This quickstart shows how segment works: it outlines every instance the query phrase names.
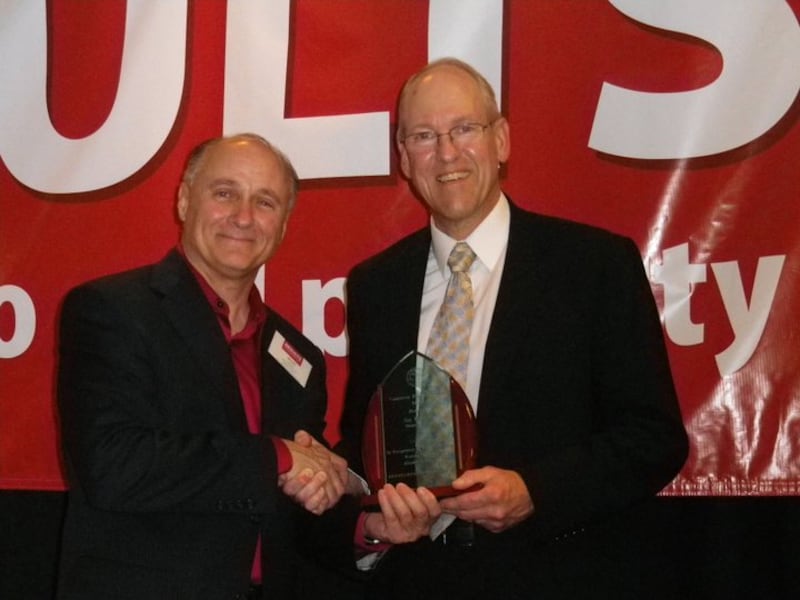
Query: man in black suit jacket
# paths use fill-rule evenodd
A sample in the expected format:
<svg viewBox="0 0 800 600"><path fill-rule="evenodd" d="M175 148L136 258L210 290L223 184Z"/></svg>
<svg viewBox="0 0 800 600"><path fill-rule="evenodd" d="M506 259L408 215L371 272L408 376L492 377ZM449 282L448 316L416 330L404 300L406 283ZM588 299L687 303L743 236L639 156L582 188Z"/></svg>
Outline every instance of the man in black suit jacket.
<svg viewBox="0 0 800 600"><path fill-rule="evenodd" d="M366 402L393 364L412 349L423 352L450 274L445 259L457 241L467 241L478 256L471 269L475 307L465 388L476 409L479 433L478 467L463 474L452 484L461 491L477 484L481 489L439 501L443 511L459 518L442 536L390 549L378 564L371 582L371 598L614 598L657 597L637 569L630 519L634 506L652 497L677 474L687 454L687 439L675 395L658 314L637 248L631 240L591 227L526 212L513 205L500 190L498 170L510 153L509 125L499 111L490 85L472 67L451 58L430 64L406 83L399 100L397 138L402 170L431 212L431 224L354 268L347 283L350 376L342 425L344 455L356 464Z"/></svg>
<svg viewBox="0 0 800 600"><path fill-rule="evenodd" d="M295 328L261 302L253 284L258 268L270 258L282 240L297 190L297 176L287 158L260 136L246 134L208 141L191 155L178 196L177 212L182 224L181 244L159 263L84 284L67 294L61 319L58 400L70 489L61 556L59 597L66 599L177 599L290 598L300 566L300 539L326 549L327 559L344 567L353 562L352 540L355 515L316 517L337 503L344 490L348 465L321 445L326 407L325 366L321 352Z"/></svg>

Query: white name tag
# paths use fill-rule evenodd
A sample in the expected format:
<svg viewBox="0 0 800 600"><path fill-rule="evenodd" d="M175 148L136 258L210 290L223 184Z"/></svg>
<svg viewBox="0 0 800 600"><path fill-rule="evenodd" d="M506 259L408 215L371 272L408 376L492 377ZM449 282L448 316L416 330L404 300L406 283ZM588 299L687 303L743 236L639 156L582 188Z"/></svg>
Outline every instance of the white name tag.
<svg viewBox="0 0 800 600"><path fill-rule="evenodd" d="M281 366L303 387L306 386L312 367L309 361L304 358L284 337L283 335L276 331L270 343L268 350L269 354L276 359Z"/></svg>

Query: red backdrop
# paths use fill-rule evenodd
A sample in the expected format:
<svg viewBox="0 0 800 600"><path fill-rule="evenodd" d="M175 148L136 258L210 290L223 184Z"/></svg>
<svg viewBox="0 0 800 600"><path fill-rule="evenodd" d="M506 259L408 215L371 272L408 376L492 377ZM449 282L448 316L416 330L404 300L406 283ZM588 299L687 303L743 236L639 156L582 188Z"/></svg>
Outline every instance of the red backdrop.
<svg viewBox="0 0 800 600"><path fill-rule="evenodd" d="M426 214L400 177L391 145L396 94L403 80L431 58L450 53L477 63L497 86L511 126L512 154L503 174L505 191L522 207L595 224L630 236L638 243L658 302L692 450L684 470L663 493L674 495L797 494L800 490L800 384L798 280L800 149L796 95L800 82L800 1L536 0L306 0L263 2L201 0L163 3L11 0L0 4L0 342L0 489L63 489L53 390L57 312L65 291L83 280L158 259L175 243L174 197L184 158L194 144L211 136L249 129L265 135L292 156L304 181L285 243L266 271L266 299L326 350L330 373L329 439L336 440L346 371L341 285L351 265L426 223Z"/></svg>

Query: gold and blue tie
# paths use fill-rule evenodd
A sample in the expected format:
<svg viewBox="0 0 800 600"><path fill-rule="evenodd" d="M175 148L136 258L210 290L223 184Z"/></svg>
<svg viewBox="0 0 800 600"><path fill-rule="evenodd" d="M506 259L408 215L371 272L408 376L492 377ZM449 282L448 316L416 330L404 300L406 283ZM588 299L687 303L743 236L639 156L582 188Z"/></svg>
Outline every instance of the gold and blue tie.
<svg viewBox="0 0 800 600"><path fill-rule="evenodd" d="M427 345L427 355L452 376L463 388L466 384L470 334L474 313L471 282L468 271L476 256L466 242L459 242L454 247L448 260L451 274L444 300L435 319ZM449 379L423 370L420 383L424 392L418 395L416 430L416 464L417 485L432 487L447 485L457 476L453 424L452 406Z"/></svg>
<svg viewBox="0 0 800 600"><path fill-rule="evenodd" d="M448 259L451 275L444 300L434 321L427 347L427 354L454 377L462 387L466 386L470 334L474 313L471 280L468 271L477 256L466 242L458 242L454 247Z"/></svg>

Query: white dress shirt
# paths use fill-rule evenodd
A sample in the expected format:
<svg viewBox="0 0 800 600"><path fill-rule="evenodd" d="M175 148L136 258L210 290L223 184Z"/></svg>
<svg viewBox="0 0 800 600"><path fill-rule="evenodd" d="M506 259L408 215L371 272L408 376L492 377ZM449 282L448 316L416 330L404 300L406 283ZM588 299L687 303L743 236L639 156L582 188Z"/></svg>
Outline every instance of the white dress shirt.
<svg viewBox="0 0 800 600"><path fill-rule="evenodd" d="M504 264L509 235L510 213L507 198L502 194L492 211L465 240L455 240L439 230L431 220L432 243L430 248L423 288L417 348L419 352L425 354L429 336L437 313L443 301L451 273L446 261L457 241L466 241L477 256L469 271L472 284L475 313L470 336L470 348L465 391L477 415L480 384L486 343L495 306Z"/></svg>

